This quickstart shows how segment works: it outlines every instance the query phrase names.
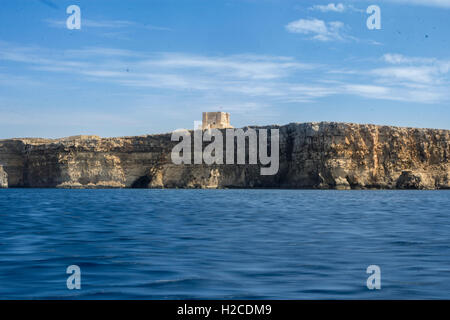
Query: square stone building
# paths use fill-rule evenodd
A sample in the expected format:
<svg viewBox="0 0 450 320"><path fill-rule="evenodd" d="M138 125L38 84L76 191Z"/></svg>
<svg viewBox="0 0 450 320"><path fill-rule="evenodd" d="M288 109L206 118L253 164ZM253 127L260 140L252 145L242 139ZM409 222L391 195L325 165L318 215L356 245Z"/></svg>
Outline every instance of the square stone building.
<svg viewBox="0 0 450 320"><path fill-rule="evenodd" d="M216 128L219 129L233 128L230 124L230 114L225 112L203 112L202 115L202 128L203 130Z"/></svg>

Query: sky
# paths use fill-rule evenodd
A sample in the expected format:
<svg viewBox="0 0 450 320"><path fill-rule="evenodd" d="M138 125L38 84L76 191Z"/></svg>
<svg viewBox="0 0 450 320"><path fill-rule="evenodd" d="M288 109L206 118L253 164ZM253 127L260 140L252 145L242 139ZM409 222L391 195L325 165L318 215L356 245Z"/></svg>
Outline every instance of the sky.
<svg viewBox="0 0 450 320"><path fill-rule="evenodd" d="M106 137L139 135L169 132L181 128L193 128L194 122L201 120L201 111L230 111L232 126L283 124L294 122L329 121L450 129L450 0L307 1L293 0L32 0L2 0L0 6L0 139L16 137L39 137L54 138L82 134L92 134ZM71 16L65 10L71 5L78 5L81 13L81 29L67 29L66 20ZM366 20L372 15L365 11L373 4L380 8L381 29L368 29Z"/></svg>

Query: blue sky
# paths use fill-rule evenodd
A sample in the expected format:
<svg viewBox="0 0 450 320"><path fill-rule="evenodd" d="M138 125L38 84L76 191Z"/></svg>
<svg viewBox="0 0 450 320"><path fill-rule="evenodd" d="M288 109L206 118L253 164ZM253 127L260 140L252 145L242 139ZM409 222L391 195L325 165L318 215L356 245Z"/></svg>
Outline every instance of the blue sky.
<svg viewBox="0 0 450 320"><path fill-rule="evenodd" d="M278 124L312 121L336 121L450 129L450 37L450 0L311 1L277 0L194 0L125 1L109 0L68 1L62 0L2 0L0 8L0 138L21 137L60 137L81 134L95 134L103 136L118 136L168 132L178 128L192 128L194 120L201 120L201 112L221 110L231 112L231 121L234 126ZM81 8L81 30L66 29L66 7L74 4ZM374 4L381 8L381 30L368 30L366 7Z"/></svg>

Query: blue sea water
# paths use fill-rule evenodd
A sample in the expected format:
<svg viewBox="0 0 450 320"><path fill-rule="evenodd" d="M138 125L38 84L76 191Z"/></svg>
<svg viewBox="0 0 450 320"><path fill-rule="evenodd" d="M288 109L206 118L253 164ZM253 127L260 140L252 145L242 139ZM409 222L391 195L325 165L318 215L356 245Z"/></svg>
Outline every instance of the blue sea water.
<svg viewBox="0 0 450 320"><path fill-rule="evenodd" d="M0 298L5 299L317 299L450 299L450 193L446 191L334 191L292 190L75 190L41 189L2 189L0 193ZM378 265L381 269L381 290L369 290L366 285L368 265ZM81 270L81 290L69 290L66 285L68 265L78 265Z"/></svg>

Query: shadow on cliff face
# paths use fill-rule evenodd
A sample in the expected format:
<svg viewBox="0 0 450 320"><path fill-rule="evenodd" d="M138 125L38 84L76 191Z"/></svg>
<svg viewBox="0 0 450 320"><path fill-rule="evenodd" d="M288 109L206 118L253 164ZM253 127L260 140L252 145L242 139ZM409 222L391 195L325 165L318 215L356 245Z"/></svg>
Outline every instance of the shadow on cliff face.
<svg viewBox="0 0 450 320"><path fill-rule="evenodd" d="M249 164L249 140L245 142L245 161L239 165L237 159L237 141L235 141L233 165L176 165L171 160L171 152L174 146L170 134L120 138L90 139L81 138L52 140L40 139L20 139L0 140L0 187L50 187L73 188L266 188L325 189L450 189L450 130L407 128L337 123L294 123L280 127L279 170L275 175L261 176L261 164ZM267 156L271 150L268 145Z"/></svg>
<svg viewBox="0 0 450 320"><path fill-rule="evenodd" d="M131 188L148 188L149 185L152 179L150 176L146 175L139 178L135 181L132 183Z"/></svg>
<svg viewBox="0 0 450 320"><path fill-rule="evenodd" d="M432 181L426 181L427 177L419 173L416 173L411 170L404 170L398 179L396 183L396 188L399 189L412 189L414 190L429 189L432 184L433 184Z"/></svg>

